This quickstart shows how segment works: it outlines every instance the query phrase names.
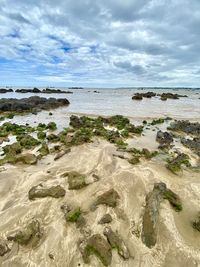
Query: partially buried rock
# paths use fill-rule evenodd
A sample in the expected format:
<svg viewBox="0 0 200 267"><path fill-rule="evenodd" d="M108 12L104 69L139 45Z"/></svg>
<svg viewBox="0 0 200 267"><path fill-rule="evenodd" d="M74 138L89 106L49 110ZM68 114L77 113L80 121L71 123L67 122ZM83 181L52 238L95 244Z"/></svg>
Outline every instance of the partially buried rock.
<svg viewBox="0 0 200 267"><path fill-rule="evenodd" d="M62 212L63 211L66 222L75 223L76 223L77 228L81 228L85 226L86 225L86 221L84 217L83 218L83 213L80 207L75 207L71 208L70 206L66 205L62 205L61 208Z"/></svg>
<svg viewBox="0 0 200 267"><path fill-rule="evenodd" d="M116 248L118 252L118 253L124 260L129 259L130 255L128 249L125 244L124 242L118 234L112 231L111 227L106 227L104 230L104 234L107 238L107 239L110 244L112 248Z"/></svg>
<svg viewBox="0 0 200 267"><path fill-rule="evenodd" d="M84 242L82 242L79 246L83 259L86 264L89 264L90 262L90 255L94 255L99 258L99 259L102 263L104 266L108 266L111 264L112 258L112 254L111 247L105 239L99 234L94 234L94 235Z"/></svg>
<svg viewBox="0 0 200 267"><path fill-rule="evenodd" d="M37 198L51 197L56 198L64 197L65 196L65 192L64 188L59 185L55 186L52 186L48 188L43 188L43 186L42 185L38 185L31 188L28 194L30 200L33 200Z"/></svg>
<svg viewBox="0 0 200 267"><path fill-rule="evenodd" d="M159 183L154 185L154 189L146 196L146 204L145 211L143 217L143 225L142 240L146 245L146 246L150 248L154 246L156 243L157 239L158 223L157 225L160 206L161 200L162 202L163 193L166 189L166 185L163 183Z"/></svg>
<svg viewBox="0 0 200 267"><path fill-rule="evenodd" d="M96 201L95 202L92 207L92 209L95 209L97 206L102 204L105 205L112 207L116 207L118 202L118 200L120 197L118 193L118 192L113 189L109 189L111 190L107 191L99 196L98 196Z"/></svg>
<svg viewBox="0 0 200 267"><path fill-rule="evenodd" d="M200 213L199 213L196 220L192 222L192 227L198 231L200 232Z"/></svg>
<svg viewBox="0 0 200 267"><path fill-rule="evenodd" d="M10 251L10 247L9 249L7 242L4 240L0 238L0 256L4 256L6 254Z"/></svg>
<svg viewBox="0 0 200 267"><path fill-rule="evenodd" d="M37 163L37 158L34 154L28 153L21 155L17 157L17 161L20 162L24 163L25 164L30 164L32 165Z"/></svg>
<svg viewBox="0 0 200 267"><path fill-rule="evenodd" d="M58 160L59 159L65 155L66 154L70 152L72 150L69 148L61 151L57 154L56 155L54 159L54 161Z"/></svg>
<svg viewBox="0 0 200 267"><path fill-rule="evenodd" d="M86 176L77 172L73 171L74 172L68 172L63 175L64 176L68 176L69 191L70 190L77 190L82 188L88 185L86 182Z"/></svg>
<svg viewBox="0 0 200 267"><path fill-rule="evenodd" d="M182 209L182 204L180 199L178 195L176 194L171 190L167 188L165 183L159 182L161 183L155 183L154 186L153 190L146 196L146 202L145 211L143 217L143 223L142 240L145 245L150 248L154 246L155 246L157 240L158 224L159 215L160 203L165 199L167 199L175 210L176 211L181 211Z"/></svg>
<svg viewBox="0 0 200 267"><path fill-rule="evenodd" d="M7 237L7 238L9 241L13 241L21 245L27 245L31 242L34 244L38 243L39 239L41 239L41 238L43 234L41 230L40 224L38 220L33 220L23 229L19 231L15 234Z"/></svg>
<svg viewBox="0 0 200 267"><path fill-rule="evenodd" d="M110 214L106 214L99 220L98 224L104 224L112 222L112 218Z"/></svg>

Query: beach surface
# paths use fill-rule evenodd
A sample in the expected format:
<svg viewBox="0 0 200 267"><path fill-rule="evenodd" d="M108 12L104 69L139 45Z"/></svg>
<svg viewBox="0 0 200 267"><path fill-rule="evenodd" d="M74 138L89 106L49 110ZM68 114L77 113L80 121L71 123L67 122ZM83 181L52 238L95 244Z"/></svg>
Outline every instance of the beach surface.
<svg viewBox="0 0 200 267"><path fill-rule="evenodd" d="M170 148L169 153L186 153L190 158L190 162L197 171L184 167L178 175L166 168L166 154L162 152L150 159L142 158L138 164L133 165L126 159L127 153L102 138L94 137L91 142L72 147L70 151L55 161L55 154L50 154L38 161L36 165L8 164L0 166L0 238L5 239L17 230L22 229L34 218L40 222L42 236L36 244L31 243L26 246L22 246L15 242L9 245L10 251L0 258L0 267L47 267L51 266L61 267L65 266L70 267L86 266L99 267L105 265L94 255L90 256L90 264L84 263L78 244L90 236L97 234L103 235L105 225L98 223L105 214L111 214L112 220L108 225L121 237L129 252L129 256L126 260L118 254L116 249L112 249L112 256L111 267L194 267L200 266L200 233L191 226L200 210L200 174L199 170L200 162L199 157L192 151L181 143L179 138L174 138L174 145ZM42 111L37 114L17 115L11 120L6 120L13 123L35 125L41 122L46 123L53 121L57 123L57 133L69 125L69 119L71 115L109 116L119 114L128 117L133 124L140 125L144 119L148 122L153 119L168 116L174 119L181 119L199 122L200 118L199 100L200 95L199 91L183 90L177 92L187 94L189 98L181 98L177 100L169 99L164 103L158 98L144 99L140 102L132 101L133 90L128 89L114 90L103 89L95 94L90 88L86 91L80 89L65 97L71 102L69 106L56 109L52 111L53 115L49 117L49 111ZM146 196L154 189L154 184L162 182L180 197L183 208L181 212L176 212L167 200L163 200L160 206L157 228L157 240L155 246L149 248L142 240L143 219L146 203ZM171 121L167 121L162 124L145 127L141 136L136 135L127 139L128 147L139 149L145 148L152 152L158 149L159 144L156 140L156 134L158 130L166 131ZM61 185L67 193L61 198L55 198L47 197L30 200L28 193L31 188L42 183L47 187ZM79 228L76 224L67 222L61 209L63 205L81 207L85 221L85 226ZM112 189L118 193L119 197L116 207L105 205L100 205L95 209L91 208L96 199L102 194ZM77 172L87 176L87 186L78 190L70 190L68 180L64 174L70 172ZM10 93L5 97L22 97L21 94ZM52 93L51 97L61 97ZM7 143L3 141L1 148Z"/></svg>

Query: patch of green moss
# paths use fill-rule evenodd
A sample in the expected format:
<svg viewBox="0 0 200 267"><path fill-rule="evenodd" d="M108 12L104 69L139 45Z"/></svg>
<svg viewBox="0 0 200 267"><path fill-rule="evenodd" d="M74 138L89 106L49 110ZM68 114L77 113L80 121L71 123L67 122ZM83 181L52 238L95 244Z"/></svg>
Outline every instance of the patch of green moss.
<svg viewBox="0 0 200 267"><path fill-rule="evenodd" d="M65 216L66 221L71 222L77 222L82 213L80 208L78 208L80 207L76 208L68 212Z"/></svg>
<svg viewBox="0 0 200 267"><path fill-rule="evenodd" d="M30 149L40 144L40 141L39 141L30 135L27 134L23 135L17 136L17 141L19 141L19 142L22 147L26 149Z"/></svg>
<svg viewBox="0 0 200 267"><path fill-rule="evenodd" d="M42 140L46 138L46 133L42 131L39 131L37 134L37 138L39 139L43 139Z"/></svg>
<svg viewBox="0 0 200 267"><path fill-rule="evenodd" d="M55 122L50 122L48 123L46 128L52 131L56 130L57 128L57 126Z"/></svg>

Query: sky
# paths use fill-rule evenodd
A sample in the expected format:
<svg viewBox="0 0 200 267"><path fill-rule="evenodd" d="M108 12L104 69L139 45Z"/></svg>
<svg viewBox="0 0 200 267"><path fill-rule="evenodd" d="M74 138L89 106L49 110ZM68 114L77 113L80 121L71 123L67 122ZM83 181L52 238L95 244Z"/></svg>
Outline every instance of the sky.
<svg viewBox="0 0 200 267"><path fill-rule="evenodd" d="M0 0L0 86L53 86L114 87L157 86L200 87L200 0Z"/></svg>

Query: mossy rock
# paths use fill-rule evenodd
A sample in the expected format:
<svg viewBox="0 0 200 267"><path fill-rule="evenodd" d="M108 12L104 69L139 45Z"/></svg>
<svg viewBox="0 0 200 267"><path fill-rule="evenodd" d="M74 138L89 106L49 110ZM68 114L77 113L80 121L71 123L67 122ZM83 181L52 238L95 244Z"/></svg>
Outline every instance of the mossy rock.
<svg viewBox="0 0 200 267"><path fill-rule="evenodd" d="M111 248L107 241L99 234L95 234L89 238L86 242L85 246L84 247L81 251L83 259L86 264L89 264L90 262L90 255L95 255L101 261L104 266L110 266L112 259L112 253Z"/></svg>
<svg viewBox="0 0 200 267"><path fill-rule="evenodd" d="M59 142L60 140L59 136L55 134L52 133L47 135L47 140L50 142Z"/></svg>
<svg viewBox="0 0 200 267"><path fill-rule="evenodd" d="M177 212L182 211L182 205L180 197L171 190L170 189L166 189L166 190L163 195L163 198L168 200L173 208L177 211Z"/></svg>
<svg viewBox="0 0 200 267"><path fill-rule="evenodd" d="M41 156L43 157L49 154L49 149L47 144L46 143L42 143L42 144L38 151L39 151Z"/></svg>
<svg viewBox="0 0 200 267"><path fill-rule="evenodd" d="M37 163L37 158L34 154L28 153L21 155L17 157L17 162L21 162L25 164L29 164L32 165Z"/></svg>
<svg viewBox="0 0 200 267"><path fill-rule="evenodd" d="M69 191L70 190L75 190L80 189L86 186L87 186L86 180L86 176L77 172L73 171L74 172L68 172L64 174L64 176L68 176Z"/></svg>
<svg viewBox="0 0 200 267"><path fill-rule="evenodd" d="M37 138L43 140L46 138L46 133L42 131L39 131L37 134Z"/></svg>
<svg viewBox="0 0 200 267"><path fill-rule="evenodd" d="M132 156L128 161L130 164L135 165L139 163L140 163L140 157L138 156Z"/></svg>
<svg viewBox="0 0 200 267"><path fill-rule="evenodd" d="M176 157L172 159L170 159L168 160L168 164L166 165L167 169L169 169L172 173L176 174L180 172L181 170L181 166L184 165L187 167L191 167L191 165L189 159L190 159L189 156L183 153L180 154Z"/></svg>
<svg viewBox="0 0 200 267"><path fill-rule="evenodd" d="M78 207L79 208L75 208L71 210L65 214L65 218L67 222L77 222L79 219L82 213L80 208Z"/></svg>
<svg viewBox="0 0 200 267"><path fill-rule="evenodd" d="M56 130L57 128L57 126L55 122L50 122L48 123L46 128L52 131Z"/></svg>
<svg viewBox="0 0 200 267"><path fill-rule="evenodd" d="M127 247L121 237L116 232L112 231L111 227L106 227L104 230L104 235L106 236L109 243L113 249L117 249L118 253L122 258L126 260L129 259L130 256L129 251Z"/></svg>
<svg viewBox="0 0 200 267"><path fill-rule="evenodd" d="M26 135L17 136L17 142L18 140L20 144L23 148L27 149L30 149L39 145L40 143L40 141L39 141L30 135L26 134Z"/></svg>

